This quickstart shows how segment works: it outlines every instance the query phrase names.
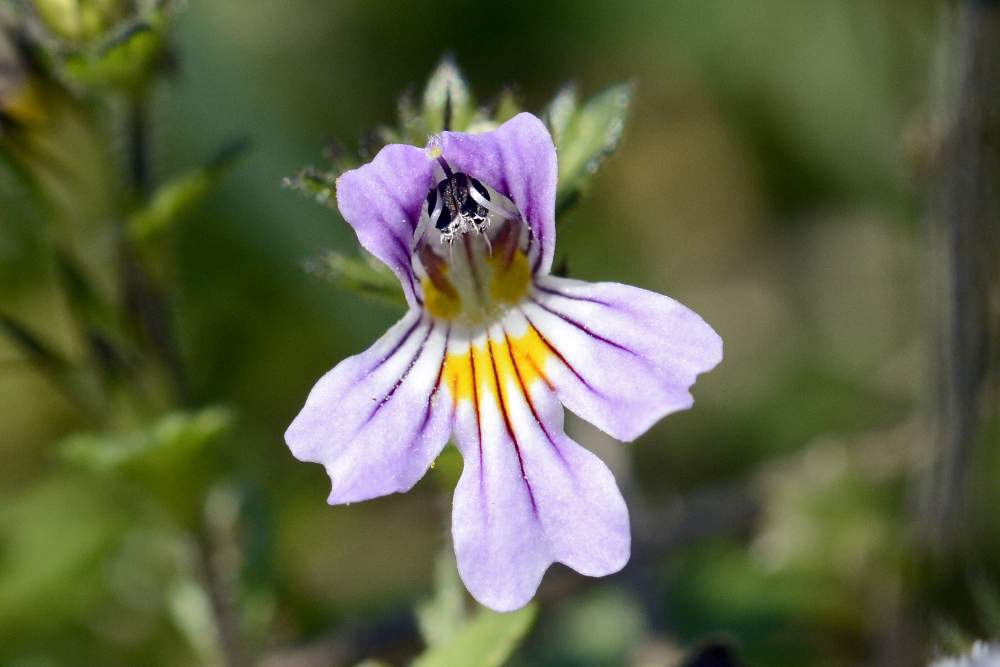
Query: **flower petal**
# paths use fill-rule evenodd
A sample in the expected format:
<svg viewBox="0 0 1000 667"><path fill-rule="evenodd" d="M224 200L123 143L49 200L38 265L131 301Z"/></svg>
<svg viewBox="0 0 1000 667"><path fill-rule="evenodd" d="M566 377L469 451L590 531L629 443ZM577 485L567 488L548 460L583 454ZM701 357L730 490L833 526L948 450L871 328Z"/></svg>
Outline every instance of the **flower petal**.
<svg viewBox="0 0 1000 667"><path fill-rule="evenodd" d="M626 441L635 439L666 414L689 408L694 402L689 390L698 375L713 368L722 359L722 341L715 331L692 311L668 297L642 289L614 283L592 283L548 276L538 278L531 296L521 309L538 334L545 352L539 362L566 407L614 437Z"/></svg>
<svg viewBox="0 0 1000 667"><path fill-rule="evenodd" d="M337 181L337 199L339 210L345 219L354 229L362 246L392 269L401 282L409 304L414 307L419 301L411 261L414 242L413 236L420 216L422 203L433 183L432 162L422 148L394 143L383 148L370 163L344 173Z"/></svg>
<svg viewBox="0 0 1000 667"><path fill-rule="evenodd" d="M443 156L455 170L467 173L488 184L511 199L518 207L533 232L532 247L532 268L536 274L547 274L551 266L555 241L555 203L557 172L557 163L555 147L549 132L540 119L528 113L520 113L493 131L476 134L445 132L440 135L440 146Z"/></svg>
<svg viewBox="0 0 1000 667"><path fill-rule="evenodd" d="M418 310L412 310L367 351L343 361L319 380L311 392L303 408L286 432L286 441L297 459L324 464L334 484L328 501L332 504L359 501L409 489L421 478L447 441L451 430L452 403L439 388L451 326L428 319Z"/></svg>
<svg viewBox="0 0 1000 667"><path fill-rule="evenodd" d="M599 459L566 436L562 429L563 410L560 402L517 347L527 325L522 320L494 326L464 347L449 352L449 364L464 363L465 371L448 369L448 375L468 377L450 383L452 396L458 400L454 435L465 462L454 500L452 529L459 571L467 588L479 602L500 612L519 608L531 600L549 564L559 561L587 576L603 576L620 570L628 560L630 548L629 514L611 472Z"/></svg>

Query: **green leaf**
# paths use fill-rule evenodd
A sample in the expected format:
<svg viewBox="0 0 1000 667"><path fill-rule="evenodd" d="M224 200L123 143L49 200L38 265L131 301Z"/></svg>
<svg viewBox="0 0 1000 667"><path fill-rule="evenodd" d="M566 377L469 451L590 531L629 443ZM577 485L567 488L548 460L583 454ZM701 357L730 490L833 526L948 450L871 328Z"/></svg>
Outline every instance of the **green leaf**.
<svg viewBox="0 0 1000 667"><path fill-rule="evenodd" d="M130 235L138 243L146 242L173 226L176 221L193 208L208 194L247 148L249 144L244 138L230 143L224 147L210 163L173 180L158 188L144 207L133 213L129 220L128 226Z"/></svg>
<svg viewBox="0 0 1000 667"><path fill-rule="evenodd" d="M538 609L533 603L519 610L504 614L482 609L445 644L432 646L414 661L413 667L498 667L506 662L514 652L534 621Z"/></svg>
<svg viewBox="0 0 1000 667"><path fill-rule="evenodd" d="M191 578L181 578L172 585L167 593L167 607L172 621L197 656L201 665L223 665L225 662L209 596L202 586Z"/></svg>
<svg viewBox="0 0 1000 667"><path fill-rule="evenodd" d="M234 422L233 412L221 406L213 406L198 411L169 413L149 426L130 431L77 434L66 439L58 447L58 454L65 461L96 473L113 474L140 486L167 509L183 525L193 526L198 519L205 493L216 472L214 452L207 451L210 444L216 444L231 428Z"/></svg>
<svg viewBox="0 0 1000 667"><path fill-rule="evenodd" d="M332 251L319 260L309 263L306 268L310 273L326 279L345 289L357 292L371 299L391 306L406 307L406 302L397 277L383 264L368 255L349 256Z"/></svg>
<svg viewBox="0 0 1000 667"><path fill-rule="evenodd" d="M59 453L64 460L97 472L104 472L127 469L172 468L178 463L189 459L230 428L233 422L232 411L220 406L212 406L199 411L169 413L147 428L125 433L97 433L72 435L59 445Z"/></svg>
<svg viewBox="0 0 1000 667"><path fill-rule="evenodd" d="M446 129L463 130L471 119L474 111L474 102L464 77L452 58L446 56L440 63L428 82L423 95L423 116L427 134L435 134Z"/></svg>
<svg viewBox="0 0 1000 667"><path fill-rule="evenodd" d="M95 417L100 411L98 391L93 382L93 378L81 369L75 367L48 342L30 328L0 311L0 335L4 335L26 358L26 360L69 400L90 417Z"/></svg>
<svg viewBox="0 0 1000 667"><path fill-rule="evenodd" d="M633 92L632 84L619 84L609 88L588 100L581 108L575 110L575 95L571 89L564 89L549 107L548 116L559 155L559 183L557 193L557 211L563 209L588 183L605 158L617 147L624 128Z"/></svg>
<svg viewBox="0 0 1000 667"><path fill-rule="evenodd" d="M86 86L123 88L133 88L145 82L152 70L153 65L160 54L164 42L162 33L167 22L161 14L154 14L149 19L136 21L95 49L88 48L66 55L62 62L63 69L66 75L77 83Z"/></svg>
<svg viewBox="0 0 1000 667"><path fill-rule="evenodd" d="M0 543L3 547L0 571L0 645L6 647L49 624L64 628L69 618L78 618L92 594L103 585L102 577L96 575L103 556L112 546L124 526L120 509L110 497L78 477L51 473L25 486L22 492L14 493L14 487L5 487L0 495Z"/></svg>
<svg viewBox="0 0 1000 667"><path fill-rule="evenodd" d="M31 363L48 375L62 376L69 371L69 363L39 336L25 325L5 314L0 313L0 332L4 333L8 340L26 356Z"/></svg>
<svg viewBox="0 0 1000 667"><path fill-rule="evenodd" d="M455 636L467 619L464 588L458 576L456 563L452 551L449 547L438 556L435 562L434 580L435 584L433 597L417 606L416 612L417 622L421 635L428 646L444 645Z"/></svg>

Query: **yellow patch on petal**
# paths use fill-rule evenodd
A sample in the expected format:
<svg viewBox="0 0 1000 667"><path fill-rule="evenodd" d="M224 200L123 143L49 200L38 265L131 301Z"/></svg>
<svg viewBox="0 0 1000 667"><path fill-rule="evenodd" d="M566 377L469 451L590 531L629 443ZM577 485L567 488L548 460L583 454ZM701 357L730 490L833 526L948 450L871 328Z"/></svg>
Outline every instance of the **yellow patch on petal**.
<svg viewBox="0 0 1000 667"><path fill-rule="evenodd" d="M452 285L446 279L439 288L431 279L425 277L422 282L426 310L434 317L439 319L452 320L462 312L462 304L461 297Z"/></svg>
<svg viewBox="0 0 1000 667"><path fill-rule="evenodd" d="M527 258L523 251L518 248L510 258L495 255L489 259L492 270L490 286L490 293L493 300L508 304L518 303L525 295L529 287L531 279L531 269Z"/></svg>
<svg viewBox="0 0 1000 667"><path fill-rule="evenodd" d="M553 356L552 350L533 327L529 326L526 332L520 337L509 340L515 366L525 386L530 387L535 381L540 379L551 386L550 382L544 374L545 363Z"/></svg>
<svg viewBox="0 0 1000 667"><path fill-rule="evenodd" d="M534 328L529 327L525 334L519 337L502 340L490 340L478 345L473 345L464 353L448 353L441 381L449 388L455 405L465 400L477 401L487 393L497 399L498 404L508 405L507 393L512 382L526 393L536 381L550 382L544 374L545 361L554 354ZM498 385L502 395L497 395Z"/></svg>

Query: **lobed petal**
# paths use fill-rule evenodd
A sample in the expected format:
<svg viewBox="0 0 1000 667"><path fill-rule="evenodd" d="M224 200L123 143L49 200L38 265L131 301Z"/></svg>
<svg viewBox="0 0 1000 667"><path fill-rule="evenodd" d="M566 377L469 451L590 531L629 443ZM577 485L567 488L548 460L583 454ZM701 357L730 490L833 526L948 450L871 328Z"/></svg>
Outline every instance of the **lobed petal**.
<svg viewBox="0 0 1000 667"><path fill-rule="evenodd" d="M449 364L464 364L465 371L449 369L449 394L457 403L454 438L466 461L454 497L452 529L459 572L467 588L480 603L501 612L522 607L533 597L547 567L558 561L587 576L603 576L620 570L629 559L630 533L627 509L611 472L598 458L568 438L563 431L563 410L561 404L520 348L524 325L515 322L495 325L470 343L449 352Z"/></svg>
<svg viewBox="0 0 1000 667"><path fill-rule="evenodd" d="M455 170L467 173L484 182L511 199L518 207L532 231L532 267L535 274L547 274L551 267L555 241L555 204L557 173L557 162L555 146L547 129L540 119L528 113L520 113L493 131L476 134L444 132L438 137L442 155Z"/></svg>
<svg viewBox="0 0 1000 667"><path fill-rule="evenodd" d="M330 504L355 502L410 489L422 476L447 442L451 431L452 403L439 388L450 331L449 325L431 320L418 310L412 310L367 351L343 361L321 378L313 388L304 406L284 435L296 459L324 464L332 482Z"/></svg>
<svg viewBox="0 0 1000 667"><path fill-rule="evenodd" d="M418 305L420 299L411 263L414 244L414 232L420 217L421 206L433 181L432 162L422 148L394 143L381 149L372 161L359 168L345 172L337 181L337 201L340 212L355 231L362 246L389 267L401 281L407 300L411 307Z"/></svg>
<svg viewBox="0 0 1000 667"><path fill-rule="evenodd" d="M691 407L693 400L689 390L698 375L712 369L722 359L722 342L716 332L695 313L673 299L647 290L615 283L592 283L549 276L537 278L531 297L522 306L523 314L538 333L547 351L545 372L566 407L617 439L628 441L635 439L665 415Z"/></svg>

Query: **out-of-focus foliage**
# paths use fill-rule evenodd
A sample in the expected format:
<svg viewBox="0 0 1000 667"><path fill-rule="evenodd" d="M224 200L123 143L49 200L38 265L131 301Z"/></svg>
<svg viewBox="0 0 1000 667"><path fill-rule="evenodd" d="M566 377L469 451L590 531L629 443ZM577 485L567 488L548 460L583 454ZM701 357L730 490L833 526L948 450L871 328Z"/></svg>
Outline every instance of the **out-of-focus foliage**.
<svg viewBox="0 0 1000 667"><path fill-rule="evenodd" d="M0 616L0 664L221 665L234 650L255 665L512 664L562 667L679 665L698 648L726 646L745 665L918 664L1000 634L1000 529L991 518L1000 476L999 456L976 463L978 502L968 515L981 534L959 565L941 564L930 579L914 535L928 423L928 326L922 166L933 160L936 138L927 97L935 50L943 48L943 7L931 1L695 3L597 2L384 4L360 2L191 2L18 0L0 8L5 27L0 43ZM281 434L321 372L366 347L397 317L402 296L393 276L364 256L336 211L335 178L395 140L420 145L442 128L486 131L524 108L540 114L554 132L560 163L558 264L577 278L629 282L672 295L704 316L726 340L726 360L695 387L695 407L662 423L633 445L620 445L569 417L569 433L612 465L633 510L634 556L622 574L596 581L553 567L533 607L508 617L472 607L446 558L449 497L462 461L450 447L412 493L345 507L325 506L328 481L320 468L295 464ZM238 135L254 145L235 162L204 160ZM125 289L123 273L133 260L147 271ZM329 138L322 163L297 172Z"/></svg>

